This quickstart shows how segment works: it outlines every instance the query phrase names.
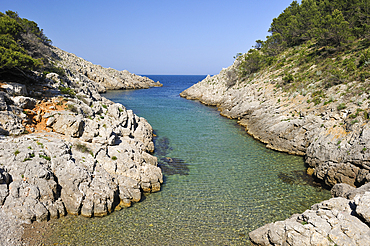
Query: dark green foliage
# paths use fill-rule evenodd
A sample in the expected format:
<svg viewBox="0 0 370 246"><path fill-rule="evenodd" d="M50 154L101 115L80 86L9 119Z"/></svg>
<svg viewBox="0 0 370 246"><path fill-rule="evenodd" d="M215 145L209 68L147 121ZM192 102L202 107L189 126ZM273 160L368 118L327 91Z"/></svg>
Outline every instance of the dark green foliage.
<svg viewBox="0 0 370 246"><path fill-rule="evenodd" d="M6 11L6 14L0 12L0 74L4 77L11 78L26 77L32 71L37 70L41 72L47 71L52 72L57 72L62 75L63 73L50 62L50 58L53 54L50 48L51 40L45 36L45 35L35 22L19 17L18 13L11 11Z"/></svg>
<svg viewBox="0 0 370 246"><path fill-rule="evenodd" d="M285 84L292 83L294 80L294 78L292 74L287 74L287 75L283 77L283 80Z"/></svg>
<svg viewBox="0 0 370 246"><path fill-rule="evenodd" d="M366 79L370 78L370 72L364 71L365 72L361 72L359 76L360 77L360 81L364 82Z"/></svg>
<svg viewBox="0 0 370 246"><path fill-rule="evenodd" d="M75 92L72 88L60 86L59 89L62 94L64 94L68 95L72 97L75 97L76 93Z"/></svg>
<svg viewBox="0 0 370 246"><path fill-rule="evenodd" d="M329 13L323 18L320 24L316 29L316 33L318 44L322 46L331 45L335 46L339 46L347 42L352 38L348 22L344 18L343 13L336 8L331 14Z"/></svg>
<svg viewBox="0 0 370 246"><path fill-rule="evenodd" d="M281 43L289 47L301 44L306 41L317 38L319 45L329 45L338 46L350 40L352 36L359 38L369 36L370 13L368 1L356 0L345 1L343 0L302 0L300 6L297 1L293 1L290 6L283 11L278 17L274 19L269 30L273 35L279 33L282 39Z"/></svg>
<svg viewBox="0 0 370 246"><path fill-rule="evenodd" d="M254 49L250 49L247 54L241 58L241 62L239 66L239 75L244 76L252 74L258 72L262 67L265 61L264 57L261 53L260 51Z"/></svg>
<svg viewBox="0 0 370 246"><path fill-rule="evenodd" d="M370 65L370 51L366 51L362 53L360 57L358 67L361 68L365 66L366 66Z"/></svg>
<svg viewBox="0 0 370 246"><path fill-rule="evenodd" d="M283 82L278 84L283 90L293 92L307 90L307 86L314 81L321 81L317 89L322 90L337 85L357 80L364 82L370 77L368 66L370 62L370 2L362 0L302 0L301 3L293 1L278 17L274 18L269 29L270 34L265 41L257 40L255 46L245 54L237 57L240 62L239 69L239 79L251 81L254 76L249 76L267 67L274 70L280 69ZM312 100L316 105L322 101L328 103L322 95L312 96Z"/></svg>
<svg viewBox="0 0 370 246"><path fill-rule="evenodd" d="M345 103L340 103L337 108L338 110L339 111L345 109L346 107Z"/></svg>
<svg viewBox="0 0 370 246"><path fill-rule="evenodd" d="M43 155L40 154L39 156L40 158L44 158L46 160L50 161L51 159L51 157Z"/></svg>

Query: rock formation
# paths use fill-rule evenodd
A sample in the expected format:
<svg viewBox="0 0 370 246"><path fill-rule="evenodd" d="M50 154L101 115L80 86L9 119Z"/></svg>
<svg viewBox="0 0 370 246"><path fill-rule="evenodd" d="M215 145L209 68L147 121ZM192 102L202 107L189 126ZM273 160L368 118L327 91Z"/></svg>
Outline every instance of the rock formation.
<svg viewBox="0 0 370 246"><path fill-rule="evenodd" d="M140 89L152 87L157 86L163 86L159 82L155 82L148 78L140 76L130 73L126 70L120 71L110 68L105 68L99 65L92 64L92 63L80 58L73 54L62 50L56 47L52 49L57 56L59 66L66 70L66 72L69 78L75 80L76 82L83 81L96 82L93 84L97 85L98 92L104 92L105 90L126 89Z"/></svg>
<svg viewBox="0 0 370 246"><path fill-rule="evenodd" d="M331 199L314 205L303 213L294 215L290 218L286 220L268 224L251 232L249 235L253 244L266 246L271 245L310 245L314 246L319 245L368 245L370 241L370 229L368 225L370 221L370 212L369 208L370 196L370 190L369 185L365 185L360 188L353 188L348 189L345 184L336 184L333 188L336 197Z"/></svg>
<svg viewBox="0 0 370 246"><path fill-rule="evenodd" d="M158 192L163 181L161 169L157 166L157 158L151 155L154 150L151 126L145 119L136 115L122 105L109 100L98 94L108 89L135 89L161 85L147 78L94 65L84 60L57 48L53 48L57 65L65 69L67 75L61 76L55 73L48 73L45 78L35 74L36 84L26 84L3 81L0 85L0 134L0 203L2 210L24 221L41 221L62 216L68 213L87 217L107 215L117 209L130 206L132 202L140 201L143 193Z"/></svg>
<svg viewBox="0 0 370 246"><path fill-rule="evenodd" d="M370 240L369 217L369 203L370 191L365 184L370 181L370 126L368 114L369 96L365 93L350 99L343 96L348 88L358 88L356 81L350 83L336 85L327 89L326 96L330 100L311 102L312 95L319 92L315 89L319 81L310 85L308 90L301 93L289 93L284 91L276 85L282 82L281 69L267 70L251 75L249 82L239 80L237 75L239 63L238 58L233 65L214 76L208 76L202 81L183 91L180 95L185 98L200 101L205 104L217 106L222 115L231 118L238 119L239 124L245 127L248 133L255 138L266 144L268 148L293 154L305 156L305 161L309 167L307 172L330 187L334 186L332 190L334 196L343 196L343 198L335 198L315 205L309 210L300 215L293 215L290 219L269 224L250 233L250 240L257 245L367 245Z"/></svg>
<svg viewBox="0 0 370 246"><path fill-rule="evenodd" d="M199 100L204 104L217 106L222 114L227 117L238 119L240 124L244 126L249 134L261 141L269 148L297 155L304 155L306 163L313 169L315 177L325 182L329 187L339 183L347 183L353 186L359 186L370 181L369 163L370 159L370 141L369 120L365 117L361 117L368 109L369 100L366 93L359 98L345 102L341 95L350 85L341 84L333 87L328 90L327 94L331 95L331 103L324 103L316 105L308 99L312 92L308 92L305 96L295 93L289 94L274 86L281 77L276 77L277 71L272 72L266 71L255 76L251 83L243 83L231 76L237 72L238 59L234 64L213 77L209 76L181 93L182 97ZM341 103L347 104L344 110L340 108Z"/></svg>

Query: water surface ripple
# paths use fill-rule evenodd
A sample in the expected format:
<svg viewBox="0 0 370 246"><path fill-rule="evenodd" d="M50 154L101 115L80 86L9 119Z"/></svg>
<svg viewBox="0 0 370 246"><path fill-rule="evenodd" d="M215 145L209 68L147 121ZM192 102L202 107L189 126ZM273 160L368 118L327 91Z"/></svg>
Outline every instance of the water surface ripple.
<svg viewBox="0 0 370 246"><path fill-rule="evenodd" d="M235 121L220 116L216 108L205 106L195 101L189 101L179 97L179 93L206 76L148 76L154 80L163 83L164 87L130 91L110 91L104 96L116 102L121 103L149 121L158 136L156 140L158 148L157 155L165 170L165 182L160 192L152 194L130 208L115 212L107 217L87 219L82 217L68 216L54 222L54 233L47 239L48 244L97 245L244 245L248 242L248 232L270 222L286 219L294 213L301 213L313 204L329 198L329 192L320 188L309 185L304 175L305 168L303 158L266 149L264 145L247 135L244 129L237 125ZM171 167L171 160L177 163Z"/></svg>

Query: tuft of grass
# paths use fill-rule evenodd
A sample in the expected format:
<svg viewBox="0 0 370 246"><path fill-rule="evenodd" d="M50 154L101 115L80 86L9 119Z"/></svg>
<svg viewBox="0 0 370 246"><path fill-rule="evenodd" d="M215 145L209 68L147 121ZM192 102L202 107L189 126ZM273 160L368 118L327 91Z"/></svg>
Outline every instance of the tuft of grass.
<svg viewBox="0 0 370 246"><path fill-rule="evenodd" d="M76 144L75 146L76 150L77 150L83 153L90 153L93 158L94 156L93 151L86 146L87 145L81 144Z"/></svg>
<svg viewBox="0 0 370 246"><path fill-rule="evenodd" d="M70 111L74 113L78 113L78 109L75 105L71 104L67 104L66 108L65 109Z"/></svg>
<svg viewBox="0 0 370 246"><path fill-rule="evenodd" d="M111 159L113 160L117 160L117 157L116 156L112 156Z"/></svg>
<svg viewBox="0 0 370 246"><path fill-rule="evenodd" d="M345 103L341 103L337 106L337 110L339 111L345 109L346 107Z"/></svg>
<svg viewBox="0 0 370 246"><path fill-rule="evenodd" d="M44 158L45 160L50 161L51 159L52 158L44 155L39 154L41 155L39 155L40 158Z"/></svg>
<svg viewBox="0 0 370 246"><path fill-rule="evenodd" d="M60 86L59 89L62 94L68 95L72 97L75 97L76 95L75 91L71 88L67 87L64 87Z"/></svg>
<svg viewBox="0 0 370 246"><path fill-rule="evenodd" d="M18 150L16 150L14 153L15 157L16 156L21 152Z"/></svg>

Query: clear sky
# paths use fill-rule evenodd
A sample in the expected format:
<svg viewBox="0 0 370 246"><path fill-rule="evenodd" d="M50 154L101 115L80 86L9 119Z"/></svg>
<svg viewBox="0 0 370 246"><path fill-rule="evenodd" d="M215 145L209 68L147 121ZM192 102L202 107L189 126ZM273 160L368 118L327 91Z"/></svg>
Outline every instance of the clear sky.
<svg viewBox="0 0 370 246"><path fill-rule="evenodd" d="M0 0L0 13L9 10L18 12L19 16L36 22L46 35L53 41L53 45L65 50L96 64L121 70L125 69L133 73L150 75L161 74L198 75L216 74L223 68L232 65L234 56L239 52L245 53L255 44L255 40L260 39L264 40L267 35L272 19L278 16L285 8L289 6L292 0L163 0L106 0L102 1L94 0L87 1L73 0Z"/></svg>

